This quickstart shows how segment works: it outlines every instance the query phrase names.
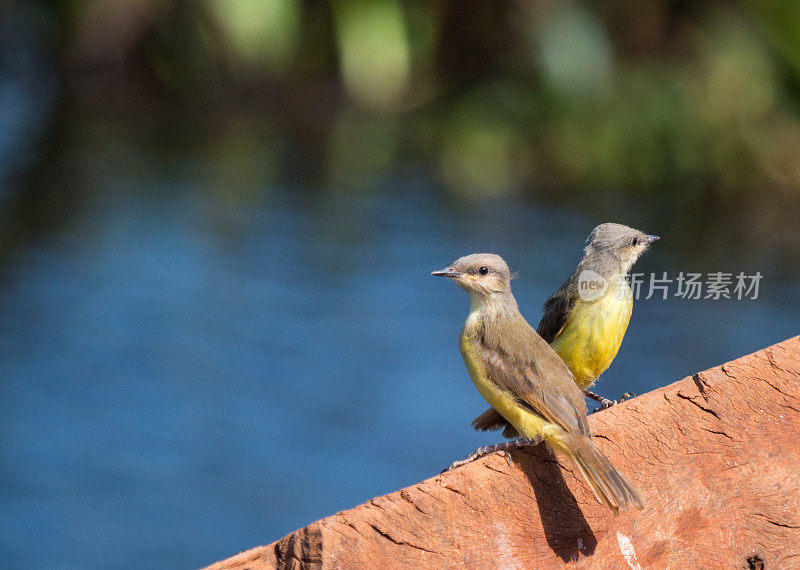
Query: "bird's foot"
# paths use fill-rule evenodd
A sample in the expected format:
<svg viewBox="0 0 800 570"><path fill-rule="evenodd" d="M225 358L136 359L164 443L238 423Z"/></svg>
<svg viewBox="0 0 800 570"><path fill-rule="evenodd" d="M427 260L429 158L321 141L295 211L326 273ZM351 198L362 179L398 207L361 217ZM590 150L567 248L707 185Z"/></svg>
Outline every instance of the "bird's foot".
<svg viewBox="0 0 800 570"><path fill-rule="evenodd" d="M586 396L600 403L600 407L594 411L604 410L609 408L617 404L632 398L636 396L636 394L629 392L624 393L619 400L610 400L594 393L588 390L583 391Z"/></svg>
<svg viewBox="0 0 800 570"><path fill-rule="evenodd" d="M617 401L608 399L603 397L588 390L584 390L584 395L600 403L601 404L599 409L603 410L615 405Z"/></svg>
<svg viewBox="0 0 800 570"><path fill-rule="evenodd" d="M617 400L610 400L606 398L601 398L600 402L600 406L597 410L604 410L609 408L619 403Z"/></svg>
<svg viewBox="0 0 800 570"><path fill-rule="evenodd" d="M475 460L490 454L496 453L504 457L510 464L511 456L507 450L522 446L536 445L543 440L540 438L532 439L521 437L510 441L487 446L479 447L465 458L454 462L446 469L443 472L452 470L467 464Z"/></svg>

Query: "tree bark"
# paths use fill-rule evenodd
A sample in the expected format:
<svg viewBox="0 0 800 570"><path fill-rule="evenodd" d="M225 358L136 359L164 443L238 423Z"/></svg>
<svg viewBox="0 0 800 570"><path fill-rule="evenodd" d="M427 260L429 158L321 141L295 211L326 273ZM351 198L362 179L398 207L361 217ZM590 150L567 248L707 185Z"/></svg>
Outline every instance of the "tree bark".
<svg viewBox="0 0 800 570"><path fill-rule="evenodd" d="M451 568L556 568L568 564L577 568L800 568L800 336L700 373L590 416L590 422L598 446L641 492L648 506L643 511L614 514L599 504L570 460L553 456L543 445L512 452L512 462L493 455L311 524L270 545L254 548L213 565L208 569L319 568Z"/></svg>

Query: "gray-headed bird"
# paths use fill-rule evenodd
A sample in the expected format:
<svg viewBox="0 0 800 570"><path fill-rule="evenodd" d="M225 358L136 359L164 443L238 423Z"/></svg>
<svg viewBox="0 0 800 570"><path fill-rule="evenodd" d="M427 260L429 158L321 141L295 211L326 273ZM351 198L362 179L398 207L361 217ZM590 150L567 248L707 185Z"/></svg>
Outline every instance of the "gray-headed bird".
<svg viewBox="0 0 800 570"><path fill-rule="evenodd" d="M643 508L643 502L638 492L594 444L587 419L587 409L583 393L561 357L543 340L521 315L511 289L509 268L501 257L491 254L474 254L459 259L445 269L434 271L431 275L448 277L469 293L470 312L461 331L459 346L469 374L478 390L491 406L522 437L516 440L478 449L465 460L452 464L458 466L486 454L506 450L512 446L545 443L551 448L567 455L575 462L599 501L617 513L618 509Z"/></svg>
<svg viewBox="0 0 800 570"><path fill-rule="evenodd" d="M601 409L616 403L588 390L613 361L620 348L632 314L633 295L625 277L635 262L659 237L617 223L605 223L596 227L588 237L584 256L576 269L563 285L547 299L537 332L560 356L572 373L579 387L591 398L601 403ZM504 436L514 437L514 430L496 410L490 408L472 422L477 430L492 430L504 428Z"/></svg>

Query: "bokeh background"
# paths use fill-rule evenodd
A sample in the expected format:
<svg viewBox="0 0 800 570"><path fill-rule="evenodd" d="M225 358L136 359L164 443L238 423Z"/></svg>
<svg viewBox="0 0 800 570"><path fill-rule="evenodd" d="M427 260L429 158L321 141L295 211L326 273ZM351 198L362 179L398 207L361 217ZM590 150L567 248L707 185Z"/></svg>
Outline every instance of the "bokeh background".
<svg viewBox="0 0 800 570"><path fill-rule="evenodd" d="M796 334L800 315L800 5L795 2L642 0L594 1L254 0L0 0L0 567L95 568L196 567L273 540L313 520L431 476L478 445L497 441L498 435L473 433L468 423L486 407L467 377L455 341L468 306L464 292L427 274L468 252L502 253L521 277L513 285L525 316L538 323L541 305L577 264L586 234L600 221L618 221L663 236L636 270L763 273L757 300L638 300L622 351L597 387L602 394L641 393Z"/></svg>

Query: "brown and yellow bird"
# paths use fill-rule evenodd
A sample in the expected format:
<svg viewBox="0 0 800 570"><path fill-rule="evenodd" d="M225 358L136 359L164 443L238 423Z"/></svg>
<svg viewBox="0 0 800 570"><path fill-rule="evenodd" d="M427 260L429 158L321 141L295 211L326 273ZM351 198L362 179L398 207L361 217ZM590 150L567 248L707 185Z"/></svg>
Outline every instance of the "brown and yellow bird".
<svg viewBox="0 0 800 570"><path fill-rule="evenodd" d="M464 460L452 465L457 466L486 454L504 450L515 445L537 444L543 441L551 448L567 455L575 462L599 501L617 513L618 509L643 508L644 503L636 490L594 444L587 419L587 409L583 394L561 357L537 334L520 313L510 285L511 276L508 266L501 257L491 254L473 254L459 259L445 269L434 271L431 275L448 277L469 293L470 311L460 335L460 349L469 374L479 392L521 438L514 441L481 448Z"/></svg>
<svg viewBox="0 0 800 570"><path fill-rule="evenodd" d="M578 386L590 397L600 402L603 409L615 403L588 390L613 361L620 348L632 314L633 294L625 277L635 262L659 237L617 223L605 223L595 227L587 239L585 254L576 269L560 288L547 299L537 332L560 356L572 373ZM498 412L490 408L473 421L472 425L479 430L492 430L505 428L504 435L514 437L514 430Z"/></svg>

